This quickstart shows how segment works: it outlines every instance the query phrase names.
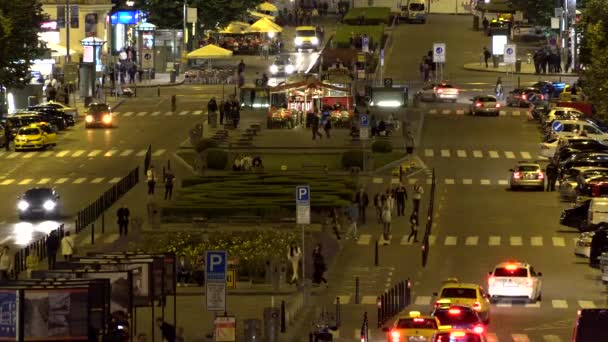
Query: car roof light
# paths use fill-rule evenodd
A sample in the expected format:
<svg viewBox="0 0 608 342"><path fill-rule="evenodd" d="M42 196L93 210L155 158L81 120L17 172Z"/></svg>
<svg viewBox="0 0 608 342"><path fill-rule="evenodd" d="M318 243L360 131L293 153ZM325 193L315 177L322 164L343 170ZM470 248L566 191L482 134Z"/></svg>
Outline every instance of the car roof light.
<svg viewBox="0 0 608 342"><path fill-rule="evenodd" d="M513 271L518 269L518 266L515 264L507 264L505 267L505 269L509 271Z"/></svg>
<svg viewBox="0 0 608 342"><path fill-rule="evenodd" d="M410 311L409 314L410 317L417 317L421 316L421 312L419 311Z"/></svg>
<svg viewBox="0 0 608 342"><path fill-rule="evenodd" d="M420 323L425 321L425 319L423 318L414 318L413 321L416 322Z"/></svg>

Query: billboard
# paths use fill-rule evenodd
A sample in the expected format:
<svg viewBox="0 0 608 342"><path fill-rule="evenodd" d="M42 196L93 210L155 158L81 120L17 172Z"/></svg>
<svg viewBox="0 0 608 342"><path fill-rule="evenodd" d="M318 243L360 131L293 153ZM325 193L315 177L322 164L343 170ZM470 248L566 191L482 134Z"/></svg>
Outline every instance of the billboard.
<svg viewBox="0 0 608 342"><path fill-rule="evenodd" d="M81 289L37 289L33 290L27 289L24 292L23 306L24 314L24 341L72 340L88 340L88 289L83 288Z"/></svg>
<svg viewBox="0 0 608 342"><path fill-rule="evenodd" d="M136 25L139 21L140 15L139 11L133 10L121 10L123 11L118 11L114 13L110 16L110 21L112 25L120 24L131 25Z"/></svg>
<svg viewBox="0 0 608 342"><path fill-rule="evenodd" d="M15 341L17 332L17 308L18 292L15 290L0 290L0 341Z"/></svg>

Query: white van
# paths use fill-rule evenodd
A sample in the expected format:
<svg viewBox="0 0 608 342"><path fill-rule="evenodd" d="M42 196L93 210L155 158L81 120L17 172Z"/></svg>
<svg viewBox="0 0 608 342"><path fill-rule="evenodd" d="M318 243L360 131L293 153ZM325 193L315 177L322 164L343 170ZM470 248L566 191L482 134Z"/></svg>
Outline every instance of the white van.
<svg viewBox="0 0 608 342"><path fill-rule="evenodd" d="M608 133L604 132L598 127L590 122L578 120L554 120L551 126L551 137L556 138L582 134L581 133L584 131L587 137L600 141L604 144L608 144ZM554 130L557 123L560 123L563 127L559 132Z"/></svg>
<svg viewBox="0 0 608 342"><path fill-rule="evenodd" d="M608 198L600 197L593 197L591 199L587 215L587 226L596 226L601 223L608 223Z"/></svg>
<svg viewBox="0 0 608 342"><path fill-rule="evenodd" d="M422 24L426 23L426 15L427 11L426 4L426 0L407 0L407 6L402 6L402 12L400 18L404 19L408 22L418 22Z"/></svg>

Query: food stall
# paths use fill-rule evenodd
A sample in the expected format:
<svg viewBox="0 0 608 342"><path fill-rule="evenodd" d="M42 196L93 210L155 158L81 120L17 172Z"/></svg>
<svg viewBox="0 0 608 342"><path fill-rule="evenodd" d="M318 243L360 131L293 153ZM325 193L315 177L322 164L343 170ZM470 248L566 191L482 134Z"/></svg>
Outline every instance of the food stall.
<svg viewBox="0 0 608 342"><path fill-rule="evenodd" d="M185 55L189 62L188 69L185 74L185 83L190 84L215 84L234 83L235 68L234 63L230 58L233 54L232 51L224 49L213 44L209 44Z"/></svg>
<svg viewBox="0 0 608 342"><path fill-rule="evenodd" d="M309 121L308 116L315 112L327 110L328 111L334 127L349 127L353 112L353 101L349 88L321 82L315 79L310 79L300 82L285 84L269 88L270 100L270 108L268 113L267 124L268 128L282 127L291 128L303 123L306 113L306 119L307 127Z"/></svg>
<svg viewBox="0 0 608 342"><path fill-rule="evenodd" d="M355 104L351 89L352 79L349 73L345 72L346 70L335 69L337 70L329 70L327 80L324 81L324 93L321 101L323 110L328 109L333 128L349 128L352 120Z"/></svg>

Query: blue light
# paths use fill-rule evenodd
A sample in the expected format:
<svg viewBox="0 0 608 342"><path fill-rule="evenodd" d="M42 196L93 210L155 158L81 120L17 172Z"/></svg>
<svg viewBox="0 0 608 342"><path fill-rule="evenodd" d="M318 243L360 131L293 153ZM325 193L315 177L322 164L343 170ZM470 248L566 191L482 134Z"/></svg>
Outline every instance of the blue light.
<svg viewBox="0 0 608 342"><path fill-rule="evenodd" d="M139 19L139 11L131 10L133 11L118 11L111 15L111 24L118 24L133 25L138 23Z"/></svg>

